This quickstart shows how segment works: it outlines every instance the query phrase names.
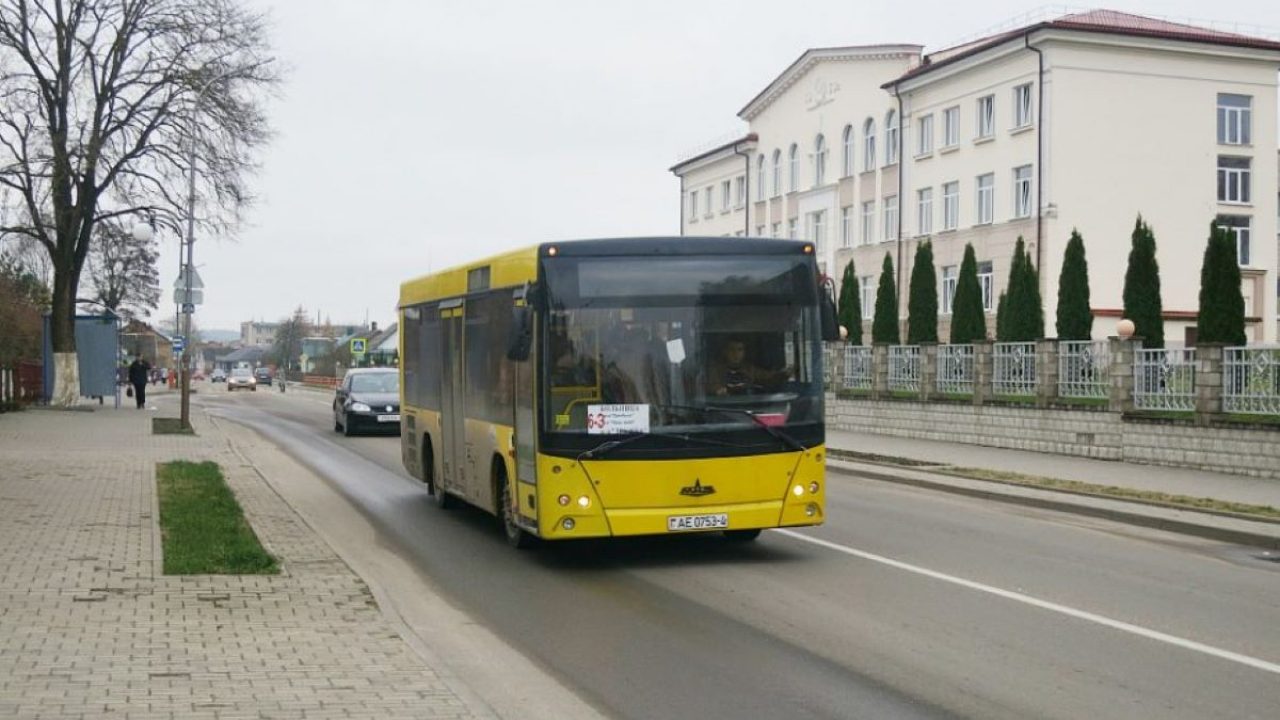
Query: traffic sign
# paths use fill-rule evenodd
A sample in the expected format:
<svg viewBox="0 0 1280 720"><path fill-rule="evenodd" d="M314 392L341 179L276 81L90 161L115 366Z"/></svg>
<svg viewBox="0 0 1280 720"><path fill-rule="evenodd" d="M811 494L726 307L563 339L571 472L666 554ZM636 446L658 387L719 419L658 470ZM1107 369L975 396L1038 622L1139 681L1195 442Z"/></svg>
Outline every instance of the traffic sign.
<svg viewBox="0 0 1280 720"><path fill-rule="evenodd" d="M192 303L186 303L182 305L181 313L186 314L193 314L195 310L195 305Z"/></svg>
<svg viewBox="0 0 1280 720"><path fill-rule="evenodd" d="M185 338L178 336L173 338L173 342L172 342L174 351L178 352L184 349L185 345Z"/></svg>
<svg viewBox="0 0 1280 720"><path fill-rule="evenodd" d="M367 345L367 340L363 338L353 338L350 342L350 351L352 355L362 355L366 353Z"/></svg>
<svg viewBox="0 0 1280 720"><path fill-rule="evenodd" d="M188 293L185 288L175 288L174 293L174 303L181 305L196 305L203 304L203 290L194 288Z"/></svg>

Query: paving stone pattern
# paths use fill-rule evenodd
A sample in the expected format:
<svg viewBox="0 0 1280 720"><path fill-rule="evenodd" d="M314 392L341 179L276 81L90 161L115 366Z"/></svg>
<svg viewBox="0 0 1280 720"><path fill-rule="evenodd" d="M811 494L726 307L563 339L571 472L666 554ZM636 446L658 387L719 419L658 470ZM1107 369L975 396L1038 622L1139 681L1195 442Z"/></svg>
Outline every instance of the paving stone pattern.
<svg viewBox="0 0 1280 720"><path fill-rule="evenodd" d="M106 409L89 412L38 410L0 416L0 718L488 718L486 709L471 707L399 637L377 606L368 588L229 446L217 428L197 417L198 437L150 436L151 412ZM163 576L154 475L156 463L173 459L218 461L262 542L283 565L278 576Z"/></svg>

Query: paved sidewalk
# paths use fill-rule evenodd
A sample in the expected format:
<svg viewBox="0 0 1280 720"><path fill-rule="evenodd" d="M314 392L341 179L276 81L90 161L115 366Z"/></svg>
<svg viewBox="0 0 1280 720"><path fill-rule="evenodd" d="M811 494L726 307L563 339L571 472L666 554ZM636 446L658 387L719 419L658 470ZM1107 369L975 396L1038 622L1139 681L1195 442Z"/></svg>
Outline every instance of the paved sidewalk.
<svg viewBox="0 0 1280 720"><path fill-rule="evenodd" d="M468 718L493 716L471 694L412 650L384 617L368 588L262 479L233 452L219 429L195 417L199 437L151 436L150 419L162 413L127 408L115 412L109 405L90 412L39 410L0 415L0 717L239 718ZM283 572L276 576L163 576L154 473L155 463L173 459L218 461L264 545L281 561ZM175 400L156 394L156 404L167 411Z"/></svg>
<svg viewBox="0 0 1280 720"><path fill-rule="evenodd" d="M1081 458L1067 456L827 429L827 447L834 451L844 450L865 455L851 458L832 453L827 465L833 470L864 477L1103 518L1224 541L1280 549L1280 522L1146 503L1137 500L1080 494L1062 490L959 477L946 473L947 467L993 470L1141 490L1280 508L1280 482L1211 472ZM894 461L915 461L918 465Z"/></svg>

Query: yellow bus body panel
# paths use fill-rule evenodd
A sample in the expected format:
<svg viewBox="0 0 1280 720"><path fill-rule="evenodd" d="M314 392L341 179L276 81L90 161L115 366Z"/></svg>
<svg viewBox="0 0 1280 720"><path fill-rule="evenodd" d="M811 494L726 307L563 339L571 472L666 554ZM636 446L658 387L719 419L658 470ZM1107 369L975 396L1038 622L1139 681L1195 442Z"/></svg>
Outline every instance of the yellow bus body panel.
<svg viewBox="0 0 1280 720"><path fill-rule="evenodd" d="M489 288L517 287L536 279L539 246L532 246L512 251L410 280L401 284L400 308L443 299L465 296L468 292L467 283L469 271L485 267L490 267Z"/></svg>
<svg viewBox="0 0 1280 720"><path fill-rule="evenodd" d="M825 521L824 447L820 446L803 451L739 457L668 460L588 460L580 463L572 459L538 455L539 533L545 539L556 539L661 534L668 534L667 518L677 515L727 514L729 530L816 525ZM566 518L573 519L572 529L564 528ZM798 496L793 489L799 485L803 491ZM811 492L810 483L816 483L817 492ZM561 504L561 495L568 498L568 504Z"/></svg>

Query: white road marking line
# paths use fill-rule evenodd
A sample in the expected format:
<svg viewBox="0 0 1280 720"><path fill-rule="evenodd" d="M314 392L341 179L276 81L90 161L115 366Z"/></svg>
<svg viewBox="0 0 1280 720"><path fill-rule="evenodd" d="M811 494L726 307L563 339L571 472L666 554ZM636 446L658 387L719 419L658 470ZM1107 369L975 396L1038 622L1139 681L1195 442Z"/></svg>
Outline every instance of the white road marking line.
<svg viewBox="0 0 1280 720"><path fill-rule="evenodd" d="M1280 665L1256 658L1092 613L1040 599L1021 593L1010 591L943 573L801 534L794 531L779 529L778 533L848 555L860 558L989 594L1098 624L1125 632L1241 664L1275 674L1280 674Z"/></svg>

